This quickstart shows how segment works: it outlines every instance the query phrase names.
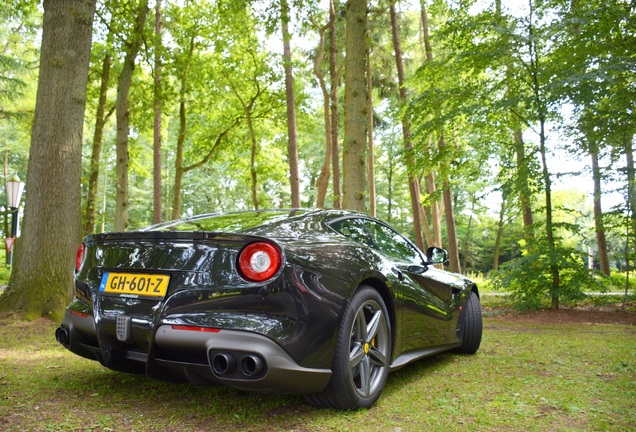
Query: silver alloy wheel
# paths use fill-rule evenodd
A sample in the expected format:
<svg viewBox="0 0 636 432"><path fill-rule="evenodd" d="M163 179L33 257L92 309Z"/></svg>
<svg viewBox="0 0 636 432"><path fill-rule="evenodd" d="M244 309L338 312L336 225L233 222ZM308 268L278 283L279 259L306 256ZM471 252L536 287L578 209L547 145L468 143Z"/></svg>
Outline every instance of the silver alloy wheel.
<svg viewBox="0 0 636 432"><path fill-rule="evenodd" d="M387 318L379 304L373 300L366 300L357 311L352 326L350 334L350 349L349 362L353 386L361 397L368 398L383 386L383 368L388 367L390 344L389 328L387 322Z"/></svg>

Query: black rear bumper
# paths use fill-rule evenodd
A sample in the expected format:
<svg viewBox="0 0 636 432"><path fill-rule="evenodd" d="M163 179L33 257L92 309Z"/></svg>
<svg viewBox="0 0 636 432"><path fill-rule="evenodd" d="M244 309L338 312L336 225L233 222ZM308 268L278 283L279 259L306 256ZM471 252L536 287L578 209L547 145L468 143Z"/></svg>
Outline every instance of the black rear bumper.
<svg viewBox="0 0 636 432"><path fill-rule="evenodd" d="M159 325L154 332L148 334L150 340L148 353L125 341L114 345L111 341L100 342L94 317L90 314L73 310L67 310L64 320L56 332L56 339L69 350L76 354L92 360L96 360L112 370L144 374L154 378L177 381L187 381L199 385L226 385L244 390L278 393L291 393L298 394L319 392L325 388L331 376L331 370L299 366L273 339L253 332L221 329L212 333L193 328L179 329L179 325Z"/></svg>

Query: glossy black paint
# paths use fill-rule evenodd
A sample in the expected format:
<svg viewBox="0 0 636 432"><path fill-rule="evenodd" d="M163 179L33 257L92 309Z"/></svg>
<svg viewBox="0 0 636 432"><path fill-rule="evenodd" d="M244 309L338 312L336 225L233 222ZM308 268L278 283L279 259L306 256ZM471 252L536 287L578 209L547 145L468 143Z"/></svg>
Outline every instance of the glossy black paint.
<svg viewBox="0 0 636 432"><path fill-rule="evenodd" d="M381 294L389 312L393 342L391 368L396 369L411 361L458 345L457 326L458 312L476 286L464 277L436 269L420 251L414 252L415 258L405 261L336 231L353 220L392 235L393 231L384 223L357 213L342 211L312 211L294 210L210 215L162 224L136 232L100 234L87 237L84 242L87 248L86 259L76 275L76 295L58 332L64 335L57 339L71 351L116 370L146 374L151 377L205 383L221 383L244 389L301 393L319 392L326 384L330 375L337 330L345 308L357 288L363 284L371 286ZM140 297L105 294L98 290L104 272L153 273L171 276L168 292L163 300ZM248 282L241 277L236 266L241 248L255 241L267 241L279 247L283 256L283 266L273 278L263 283ZM229 354L235 360L262 358L265 367L257 374L243 376L235 370L226 376L214 371L214 356ZM128 326L129 338L121 341L116 334L117 318ZM410 251L415 245L399 236L400 250ZM307 383L302 387L290 376ZM237 344L244 337L246 345Z"/></svg>

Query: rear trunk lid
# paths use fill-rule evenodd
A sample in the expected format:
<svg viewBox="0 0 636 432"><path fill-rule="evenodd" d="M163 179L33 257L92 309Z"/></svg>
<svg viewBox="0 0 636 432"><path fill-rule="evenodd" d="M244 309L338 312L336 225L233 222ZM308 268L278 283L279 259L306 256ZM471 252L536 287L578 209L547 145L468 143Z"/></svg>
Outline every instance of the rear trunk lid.
<svg viewBox="0 0 636 432"><path fill-rule="evenodd" d="M174 310L198 297L209 298L256 286L244 280L238 273L236 267L237 257L244 246L255 241L264 241L262 237L237 234L224 234L205 232L150 232L113 233L93 235L85 238L86 256L76 276L76 290L92 307L99 344L102 349L119 348L125 347L128 352L149 353L154 331L166 309ZM104 352L103 358L111 357Z"/></svg>

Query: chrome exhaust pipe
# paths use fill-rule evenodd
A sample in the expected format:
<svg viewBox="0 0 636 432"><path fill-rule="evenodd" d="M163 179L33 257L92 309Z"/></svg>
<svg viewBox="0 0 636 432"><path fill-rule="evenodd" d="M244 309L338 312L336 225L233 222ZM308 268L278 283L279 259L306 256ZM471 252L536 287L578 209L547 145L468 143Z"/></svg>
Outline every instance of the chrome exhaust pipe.
<svg viewBox="0 0 636 432"><path fill-rule="evenodd" d="M69 336L68 332L65 328L61 327L58 327L55 332L55 337L58 342L63 345L67 345L69 341Z"/></svg>
<svg viewBox="0 0 636 432"><path fill-rule="evenodd" d="M236 360L232 354L223 352L215 355L213 359L212 366L214 373L220 376L226 374L231 374L234 370L236 366Z"/></svg>
<svg viewBox="0 0 636 432"><path fill-rule="evenodd" d="M242 358L241 367L242 371L245 376L249 377L260 374L264 368L264 364L263 360L259 357L254 355L248 355Z"/></svg>

